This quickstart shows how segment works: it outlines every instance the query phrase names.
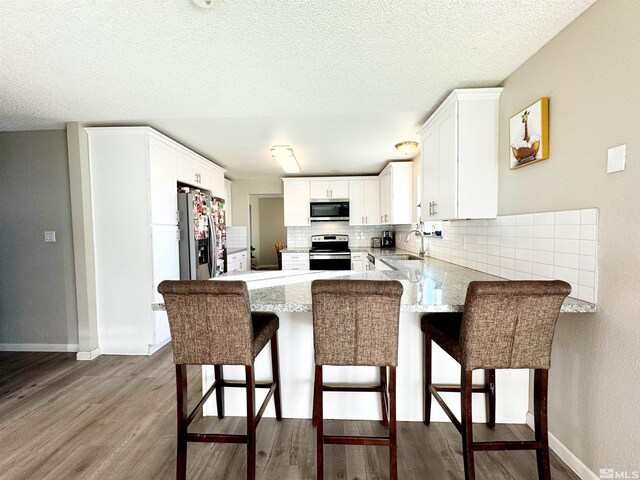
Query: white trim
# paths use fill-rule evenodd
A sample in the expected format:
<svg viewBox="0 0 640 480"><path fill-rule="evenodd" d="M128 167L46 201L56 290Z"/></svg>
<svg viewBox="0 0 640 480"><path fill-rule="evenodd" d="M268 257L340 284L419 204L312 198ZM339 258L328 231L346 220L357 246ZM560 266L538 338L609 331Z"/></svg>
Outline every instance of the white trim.
<svg viewBox="0 0 640 480"><path fill-rule="evenodd" d="M4 344L0 344L0 351L27 352L78 352L79 348L79 344L33 344L29 343L9 344Z"/></svg>
<svg viewBox="0 0 640 480"><path fill-rule="evenodd" d="M590 470L577 456L554 435L549 431L549 443L550 449L558 455L563 462L565 462L578 477L583 480L598 480L601 478ZM526 424L534 431L534 418L532 412L527 412L526 419Z"/></svg>
<svg viewBox="0 0 640 480"><path fill-rule="evenodd" d="M171 341L171 336L168 336L167 338L154 345L149 345L149 355L152 355L160 349Z"/></svg>
<svg viewBox="0 0 640 480"><path fill-rule="evenodd" d="M100 348L97 348L91 351L79 351L76 356L76 360L81 361L89 361L94 359L101 355L101 353Z"/></svg>

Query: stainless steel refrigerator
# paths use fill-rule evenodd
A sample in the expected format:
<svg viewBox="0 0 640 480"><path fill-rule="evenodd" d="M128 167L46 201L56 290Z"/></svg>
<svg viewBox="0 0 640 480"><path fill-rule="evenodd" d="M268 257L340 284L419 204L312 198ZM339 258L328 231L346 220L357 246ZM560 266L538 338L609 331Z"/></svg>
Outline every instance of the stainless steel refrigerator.
<svg viewBox="0 0 640 480"><path fill-rule="evenodd" d="M194 189L178 193L178 200L180 240L179 244L180 258L180 280L203 280L218 276L225 272L226 258L226 234L224 200L216 197L212 197L209 193Z"/></svg>

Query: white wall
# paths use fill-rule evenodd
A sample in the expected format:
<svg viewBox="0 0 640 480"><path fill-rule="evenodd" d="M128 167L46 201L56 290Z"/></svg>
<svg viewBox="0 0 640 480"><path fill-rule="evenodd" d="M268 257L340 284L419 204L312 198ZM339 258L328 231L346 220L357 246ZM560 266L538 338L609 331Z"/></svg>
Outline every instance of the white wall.
<svg viewBox="0 0 640 480"><path fill-rule="evenodd" d="M284 213L283 198L268 198L264 197L259 199L260 209L259 207L260 223L259 235L260 249L259 266L278 266L277 255L275 249L275 243L279 242L286 243L287 239L287 231L284 225Z"/></svg>
<svg viewBox="0 0 640 480"><path fill-rule="evenodd" d="M49 131L7 132L0 133L0 341L3 349L60 350L77 350L78 338L69 181L66 132L62 129ZM56 243L44 243L44 230L56 231Z"/></svg>
<svg viewBox="0 0 640 480"><path fill-rule="evenodd" d="M233 181L232 200L233 224L236 226L248 226L249 223L248 219L249 209L248 210L249 195L253 194L257 195L262 194L283 194L283 184L281 179L277 178L269 178L267 179L243 180Z"/></svg>
<svg viewBox="0 0 640 480"><path fill-rule="evenodd" d="M640 356L637 351L640 339L640 188L639 152L640 145L640 2L633 0L600 0L504 81L500 107L499 215L596 207L600 209L598 313L589 315L565 314L560 317L554 343L550 383L550 431L596 474L603 468L632 471L640 469L640 380ZM508 122L511 116L542 96L550 97L550 159L512 172L509 168ZM628 159L626 172L605 174L607 148L627 143Z"/></svg>

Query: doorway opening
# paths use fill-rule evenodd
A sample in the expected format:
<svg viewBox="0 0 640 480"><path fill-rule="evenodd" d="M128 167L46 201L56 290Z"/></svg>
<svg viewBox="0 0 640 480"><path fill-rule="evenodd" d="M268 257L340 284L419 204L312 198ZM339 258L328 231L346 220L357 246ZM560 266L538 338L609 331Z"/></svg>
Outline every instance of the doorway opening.
<svg viewBox="0 0 640 480"><path fill-rule="evenodd" d="M251 268L255 270L278 270L278 259L275 244L280 243L287 244L287 231L284 225L284 211L283 194L249 194L249 235L251 250Z"/></svg>

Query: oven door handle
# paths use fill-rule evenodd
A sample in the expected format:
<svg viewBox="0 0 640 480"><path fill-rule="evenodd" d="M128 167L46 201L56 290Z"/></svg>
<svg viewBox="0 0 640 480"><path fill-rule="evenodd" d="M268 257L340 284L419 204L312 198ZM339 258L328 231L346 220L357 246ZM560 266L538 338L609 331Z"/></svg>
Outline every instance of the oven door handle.
<svg viewBox="0 0 640 480"><path fill-rule="evenodd" d="M310 254L310 260L330 260L345 259L349 259L351 258L351 254Z"/></svg>

